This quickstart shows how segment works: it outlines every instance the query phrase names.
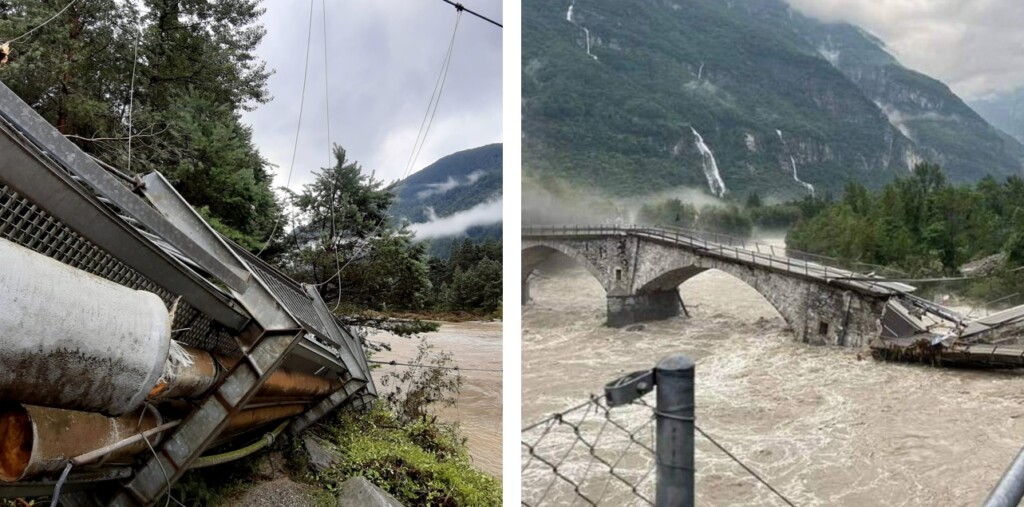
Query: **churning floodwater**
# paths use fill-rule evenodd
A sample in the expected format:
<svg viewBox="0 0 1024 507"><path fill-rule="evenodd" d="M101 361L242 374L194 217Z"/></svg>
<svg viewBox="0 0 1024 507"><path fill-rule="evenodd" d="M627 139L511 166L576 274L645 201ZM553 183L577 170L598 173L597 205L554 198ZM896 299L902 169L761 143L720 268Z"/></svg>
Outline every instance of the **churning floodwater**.
<svg viewBox="0 0 1024 507"><path fill-rule="evenodd" d="M754 289L724 273L710 270L685 282L679 289L692 317L649 323L634 331L604 327L605 303L603 288L582 269L559 270L542 267L531 283L532 301L523 307L522 421L525 426L601 393L604 384L634 370L650 369L660 358L678 351L696 359L697 423L799 506L979 505L1024 443L1024 376L1018 373L945 369L874 361L866 350L796 344L778 313ZM782 505L776 497L701 437L697 437L697 505ZM542 496L568 505L575 497L565 480L551 484L551 470L533 460L523 471L523 499L533 503ZM559 470L573 478L601 471L577 445ZM548 435L547 452L570 448L575 439L569 431ZM646 407L626 407L623 417L633 426L642 425L652 415ZM637 452L619 466L626 473L644 471L651 461ZM622 489L605 498L609 505L641 504L632 494ZM653 496L650 480L641 487Z"/></svg>
<svg viewBox="0 0 1024 507"><path fill-rule="evenodd" d="M404 338L385 333L371 334L370 339L391 344L391 350L376 354L373 360L413 363L421 339L435 347L435 351L446 351L451 353L454 364L463 368L483 369L493 371L460 371L465 380L454 406L442 409L438 413L441 420L458 424L462 435L466 437L470 454L475 466L501 480L502 470L502 354L502 322L477 322L443 323L437 332L424 334L419 338ZM373 374L378 378L390 371L395 371L407 367L385 365Z"/></svg>

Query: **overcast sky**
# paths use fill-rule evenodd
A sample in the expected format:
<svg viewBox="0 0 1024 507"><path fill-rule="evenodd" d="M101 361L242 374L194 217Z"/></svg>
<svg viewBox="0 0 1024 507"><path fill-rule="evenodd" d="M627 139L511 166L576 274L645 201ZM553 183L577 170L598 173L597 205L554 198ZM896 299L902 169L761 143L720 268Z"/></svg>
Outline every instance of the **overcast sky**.
<svg viewBox="0 0 1024 507"><path fill-rule="evenodd" d="M331 141L346 148L350 158L389 182L402 176L446 52L455 21L456 9L440 0L327 1L327 59L330 90ZM448 154L502 140L502 29L464 13L458 29L451 65L441 102L414 172ZM263 22L268 30L258 54L276 72L268 82L273 101L244 116L253 127L255 141L264 157L275 164L275 186L284 186L292 154L298 120L309 13L309 1L265 0ZM290 186L294 191L313 180L309 173L328 164L324 71L324 36L321 0L315 0L308 83L297 156ZM469 8L502 23L501 0L460 0Z"/></svg>
<svg viewBox="0 0 1024 507"><path fill-rule="evenodd" d="M860 26L885 41L890 51L906 66L941 80L950 86L958 95L968 100L999 92L1013 90L1024 85L1024 0L787 0L789 4L808 15L826 21L845 21Z"/></svg>

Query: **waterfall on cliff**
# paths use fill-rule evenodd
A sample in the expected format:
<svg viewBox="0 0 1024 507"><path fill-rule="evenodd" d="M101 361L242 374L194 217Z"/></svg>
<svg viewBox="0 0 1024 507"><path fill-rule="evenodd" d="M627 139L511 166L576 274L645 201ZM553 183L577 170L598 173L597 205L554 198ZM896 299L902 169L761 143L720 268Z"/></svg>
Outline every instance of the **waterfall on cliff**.
<svg viewBox="0 0 1024 507"><path fill-rule="evenodd" d="M695 137L696 146L702 156L702 166L711 192L718 197L723 197L727 190L718 168L717 163L711 150L705 143L701 135L691 126L691 130Z"/></svg>
<svg viewBox="0 0 1024 507"><path fill-rule="evenodd" d="M591 52L591 38L588 29L577 23L573 19L573 13L575 0L573 0L570 4L566 13L566 21L572 24L584 32L586 40L586 54L595 60L599 58Z"/></svg>
<svg viewBox="0 0 1024 507"><path fill-rule="evenodd" d="M815 195L815 190L812 184L802 181L799 177L795 160L791 153L789 157L791 161L792 175L794 181L802 186L809 191L812 197ZM783 144L785 151L789 151L780 129L775 130Z"/></svg>

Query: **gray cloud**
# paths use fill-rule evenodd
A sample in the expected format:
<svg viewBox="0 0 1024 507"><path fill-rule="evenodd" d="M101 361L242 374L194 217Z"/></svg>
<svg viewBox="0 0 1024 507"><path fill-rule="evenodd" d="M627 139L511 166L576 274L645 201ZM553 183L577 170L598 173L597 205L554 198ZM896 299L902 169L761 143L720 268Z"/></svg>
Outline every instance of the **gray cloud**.
<svg viewBox="0 0 1024 507"><path fill-rule="evenodd" d="M803 14L828 22L842 21L858 25L885 41L890 52L906 66L941 80L963 98L973 99L1018 88L1024 86L1024 32L1024 2L1016 0L785 0Z"/></svg>
<svg viewBox="0 0 1024 507"><path fill-rule="evenodd" d="M458 235L463 233L471 227L498 223L502 221L502 197L496 197L487 201L478 204L468 209L443 217L439 217L430 210L430 222L412 224L408 227L415 233L417 239L421 240Z"/></svg>
<svg viewBox="0 0 1024 507"><path fill-rule="evenodd" d="M330 89L330 141L347 148L349 158L388 182L402 177L447 48L455 18L455 9L440 0L341 2L327 1L327 60ZM425 144L413 172L448 154L502 140L502 74L501 70L502 30L464 13L460 23L450 69L441 101ZM254 138L264 157L276 165L274 186L284 186L293 151L302 85L309 3L280 0L266 0L263 21L268 32L258 53L276 73L268 81L273 101L244 116L253 127ZM332 163L328 149L324 67L324 29L319 0L315 4L305 108L290 188L297 190L312 180L311 172ZM463 0L466 6L501 22L501 1Z"/></svg>

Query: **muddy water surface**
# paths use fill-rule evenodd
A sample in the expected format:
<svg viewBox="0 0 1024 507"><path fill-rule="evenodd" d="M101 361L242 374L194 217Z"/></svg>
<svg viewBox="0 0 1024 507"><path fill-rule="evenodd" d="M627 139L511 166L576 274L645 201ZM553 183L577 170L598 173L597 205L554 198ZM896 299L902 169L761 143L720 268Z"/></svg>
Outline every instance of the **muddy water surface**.
<svg viewBox="0 0 1024 507"><path fill-rule="evenodd" d="M652 367L660 357L683 351L697 361L697 423L799 505L903 505L908 506L979 505L1024 442L1024 377L1015 373L956 370L876 362L866 351L796 344L778 313L752 288L724 273L709 270L679 287L693 317L650 323L638 331L605 328L605 297L600 285L581 269L542 273L531 285L532 302L523 309L523 424L529 424L581 401L624 373ZM775 497L704 440L697 440L697 496L699 505L780 505ZM551 472L534 460L524 470L523 500L552 499L571 503L574 496L564 480L551 485ZM560 470L574 479L600 471L577 446ZM649 419L651 410L635 406L622 413L635 427ZM639 504L634 495L621 489L604 497L608 504ZM651 461L636 457L622 466L645 470ZM547 440L562 438L562 449L568 450L575 438L564 431ZM566 454L550 443L545 450L557 458ZM598 485L588 487L592 497L607 493ZM649 480L640 489L651 495ZM537 431L522 438L537 438Z"/></svg>
<svg viewBox="0 0 1024 507"><path fill-rule="evenodd" d="M464 383L456 405L440 411L439 415L442 420L458 423L464 436L468 437L468 447L475 464L481 469L500 479L502 470L501 442L502 432L502 375L500 371L462 371ZM465 322L461 323L443 323L438 332L425 334L422 338L439 350L451 352L455 364L463 368L498 370L502 369L502 322ZM374 355L376 360L412 363L416 356L419 340L399 337L383 333L369 337L374 340L391 344L392 350ZM387 372L406 367L386 365L374 373L378 378Z"/></svg>

